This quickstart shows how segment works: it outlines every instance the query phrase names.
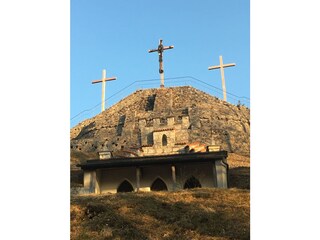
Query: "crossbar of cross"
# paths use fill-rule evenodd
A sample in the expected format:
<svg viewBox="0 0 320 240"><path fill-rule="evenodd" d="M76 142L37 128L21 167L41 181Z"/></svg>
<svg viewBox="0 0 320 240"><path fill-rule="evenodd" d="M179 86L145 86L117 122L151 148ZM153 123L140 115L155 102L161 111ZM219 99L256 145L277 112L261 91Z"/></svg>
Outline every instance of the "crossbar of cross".
<svg viewBox="0 0 320 240"><path fill-rule="evenodd" d="M152 49L147 51L150 53L154 52L158 52L159 58L159 64L160 82L160 87L164 87L164 78L163 61L163 51L171 49L175 48L174 47L173 45L169 46L163 46L162 41L164 40L160 39L159 42L158 48L156 49Z"/></svg>
<svg viewBox="0 0 320 240"><path fill-rule="evenodd" d="M101 108L101 112L105 110L105 93L106 81L111 81L116 80L116 77L114 77L106 78L106 69L103 69L102 74L102 79L100 80L94 80L93 79L92 84L100 83L101 81L102 85L102 91Z"/></svg>

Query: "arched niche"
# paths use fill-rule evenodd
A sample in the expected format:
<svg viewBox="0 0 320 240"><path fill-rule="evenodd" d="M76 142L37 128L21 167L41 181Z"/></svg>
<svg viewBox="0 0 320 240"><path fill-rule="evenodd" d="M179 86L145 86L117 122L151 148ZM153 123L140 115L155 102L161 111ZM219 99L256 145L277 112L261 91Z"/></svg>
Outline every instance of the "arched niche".
<svg viewBox="0 0 320 240"><path fill-rule="evenodd" d="M162 140L162 146L167 146L167 136L164 134L163 133Z"/></svg>
<svg viewBox="0 0 320 240"><path fill-rule="evenodd" d="M155 179L151 186L151 191L168 191L167 185L165 183L162 179L158 178L156 179Z"/></svg>
<svg viewBox="0 0 320 240"><path fill-rule="evenodd" d="M188 179L187 179L184 185L184 189L199 188L201 188L201 185L199 180L193 176L192 176Z"/></svg>
<svg viewBox="0 0 320 240"><path fill-rule="evenodd" d="M133 185L132 187L131 183L126 180L125 180L118 186L117 191L118 192L133 192L134 190Z"/></svg>

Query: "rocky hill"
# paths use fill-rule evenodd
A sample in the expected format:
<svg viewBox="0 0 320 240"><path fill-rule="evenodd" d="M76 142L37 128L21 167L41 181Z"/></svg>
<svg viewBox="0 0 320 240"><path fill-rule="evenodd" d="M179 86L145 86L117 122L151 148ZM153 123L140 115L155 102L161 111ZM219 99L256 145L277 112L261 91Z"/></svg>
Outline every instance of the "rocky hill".
<svg viewBox="0 0 320 240"><path fill-rule="evenodd" d="M164 127L168 124L168 118L173 119L173 128L183 121L184 117L188 116L188 125L182 136L176 134L176 144L183 145L197 141L210 145L210 144L221 145L223 149L229 152L234 153L249 155L250 147L250 111L247 107L228 103L206 93L189 86L182 87L158 88L153 89L139 90L133 93L103 112L90 119L87 119L71 129L70 133L71 141L71 157L74 162L78 162L85 159L94 158L98 157L98 152L107 149L113 151L115 155L122 152L131 151L140 148L143 144L141 133L141 126L140 121L143 120L146 126L152 126L158 124Z"/></svg>

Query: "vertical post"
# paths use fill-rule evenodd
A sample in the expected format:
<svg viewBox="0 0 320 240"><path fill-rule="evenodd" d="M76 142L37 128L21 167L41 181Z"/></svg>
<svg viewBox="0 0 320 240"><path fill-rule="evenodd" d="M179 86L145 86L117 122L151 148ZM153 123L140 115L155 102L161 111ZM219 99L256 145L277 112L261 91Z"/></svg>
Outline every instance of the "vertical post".
<svg viewBox="0 0 320 240"><path fill-rule="evenodd" d="M228 187L227 180L227 165L223 163L223 160L216 160L215 163L216 176L217 182L217 187L220 188L226 188Z"/></svg>
<svg viewBox="0 0 320 240"><path fill-rule="evenodd" d="M106 78L106 69L103 69L102 76L102 100L101 111L104 111L105 109L105 92L106 80L105 82Z"/></svg>
<svg viewBox="0 0 320 240"><path fill-rule="evenodd" d="M136 170L136 178L137 192L139 192L140 188L140 181L141 175L141 171L140 167L137 167Z"/></svg>
<svg viewBox="0 0 320 240"><path fill-rule="evenodd" d="M84 189L90 193L95 193L96 189L96 171L94 170L90 171L84 171L84 179L83 177L84 185Z"/></svg>
<svg viewBox="0 0 320 240"><path fill-rule="evenodd" d="M220 67L222 82L222 87L223 91L224 101L227 101L226 90L225 81L224 72L223 61L222 56L219 56L220 62L221 69Z"/></svg>
<svg viewBox="0 0 320 240"><path fill-rule="evenodd" d="M225 64L223 64L223 61L222 56L219 56L220 61L220 65L214 66L209 67L208 70L219 69L220 69L221 72L222 86L224 101L227 101L226 90L225 80L224 73L224 68L229 67L235 66L235 63Z"/></svg>
<svg viewBox="0 0 320 240"><path fill-rule="evenodd" d="M215 161L212 162L213 176L213 183L214 187L218 187L217 178L217 173L216 168Z"/></svg>
<svg viewBox="0 0 320 240"><path fill-rule="evenodd" d="M160 79L161 85L160 83L160 88L164 88L164 72L160 73Z"/></svg>
<svg viewBox="0 0 320 240"><path fill-rule="evenodd" d="M95 177L95 192L96 194L100 194L101 192L101 169L98 169L94 172L96 172Z"/></svg>
<svg viewBox="0 0 320 240"><path fill-rule="evenodd" d="M163 46L162 42L162 38L161 40L160 38L158 48L156 49L149 50L149 53L154 52L158 52L159 60L159 65L160 81L160 87L163 88L164 86L164 78L163 61L163 51L174 48L174 46Z"/></svg>
<svg viewBox="0 0 320 240"><path fill-rule="evenodd" d="M160 88L163 88L164 86L164 76L163 61L162 56L162 52L163 51L159 52L159 65L160 81ZM161 42L160 44L162 44Z"/></svg>
<svg viewBox="0 0 320 240"><path fill-rule="evenodd" d="M100 83L101 81L102 85L102 89L101 106L101 111L102 113L105 109L105 91L106 81L109 81L116 80L116 77L106 78L106 69L103 69L102 74L102 79L98 80L96 80L92 81L92 84Z"/></svg>
<svg viewBox="0 0 320 240"><path fill-rule="evenodd" d="M173 184L173 191L177 190L176 189L176 168L173 164L171 167L172 176Z"/></svg>

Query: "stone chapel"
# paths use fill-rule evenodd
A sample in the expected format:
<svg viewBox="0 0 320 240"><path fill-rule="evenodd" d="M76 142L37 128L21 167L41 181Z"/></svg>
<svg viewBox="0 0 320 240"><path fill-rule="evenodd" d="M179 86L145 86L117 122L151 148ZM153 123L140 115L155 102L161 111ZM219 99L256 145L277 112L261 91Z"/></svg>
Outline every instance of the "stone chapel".
<svg viewBox="0 0 320 240"><path fill-rule="evenodd" d="M190 188L209 187L228 188L228 165L227 160L228 152L235 152L244 151L249 149L248 141L250 132L249 109L242 106L236 106L218 99L192 87L191 86L139 90L135 92L91 119L86 120L71 129L71 158L75 159L74 164L82 170L83 188L84 192L91 193L106 193L152 191L173 191Z"/></svg>

